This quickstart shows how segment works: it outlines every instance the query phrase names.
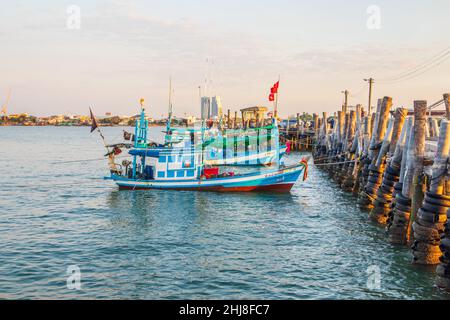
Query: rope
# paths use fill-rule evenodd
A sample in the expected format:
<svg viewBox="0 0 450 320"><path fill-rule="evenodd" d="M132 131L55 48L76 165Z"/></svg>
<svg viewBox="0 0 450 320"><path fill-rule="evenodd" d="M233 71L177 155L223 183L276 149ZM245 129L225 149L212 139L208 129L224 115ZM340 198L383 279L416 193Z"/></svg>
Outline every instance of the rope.
<svg viewBox="0 0 450 320"><path fill-rule="evenodd" d="M38 188L48 188L66 186L78 186L82 183L87 182L86 180L82 180L84 181L65 183L54 183L50 182L47 184L35 184L31 186L26 184L22 184L12 185L14 184L6 185L2 185L2 189L4 188L6 189L11 188L9 189L20 188L25 188L29 189ZM103 181L103 179L98 178L100 179L88 179L91 181Z"/></svg>
<svg viewBox="0 0 450 320"><path fill-rule="evenodd" d="M107 158L99 158L95 159L82 159L78 160L62 161L51 162L50 164L64 164L68 163L85 162L96 161L107 160ZM115 159L128 157L126 156L118 156L120 157L115 157Z"/></svg>
<svg viewBox="0 0 450 320"><path fill-rule="evenodd" d="M331 157L336 157L341 156L345 155L343 156L347 155L347 152L343 153L334 155L321 157L317 158L314 158L314 161L318 161L323 159L327 159Z"/></svg>
<svg viewBox="0 0 450 320"><path fill-rule="evenodd" d="M308 175L308 160L305 158L303 158L300 162L301 166L302 164L304 168L303 179L304 182L307 179Z"/></svg>
<svg viewBox="0 0 450 320"><path fill-rule="evenodd" d="M337 162L332 163L316 164L315 165L315 166L319 166L334 165L338 164L353 163L357 161L355 160L351 160L347 161Z"/></svg>

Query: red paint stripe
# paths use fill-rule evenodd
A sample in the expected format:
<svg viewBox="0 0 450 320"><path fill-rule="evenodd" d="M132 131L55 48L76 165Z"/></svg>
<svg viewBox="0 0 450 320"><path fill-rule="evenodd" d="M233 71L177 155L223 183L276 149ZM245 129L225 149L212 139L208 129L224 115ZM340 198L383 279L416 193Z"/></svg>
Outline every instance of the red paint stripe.
<svg viewBox="0 0 450 320"><path fill-rule="evenodd" d="M219 187L221 186L190 188L155 188L143 187L119 186L119 190L143 190L152 189L169 190L192 191L204 191L227 192L246 192L259 191L282 192L289 192L294 184L280 184L257 186L230 187Z"/></svg>

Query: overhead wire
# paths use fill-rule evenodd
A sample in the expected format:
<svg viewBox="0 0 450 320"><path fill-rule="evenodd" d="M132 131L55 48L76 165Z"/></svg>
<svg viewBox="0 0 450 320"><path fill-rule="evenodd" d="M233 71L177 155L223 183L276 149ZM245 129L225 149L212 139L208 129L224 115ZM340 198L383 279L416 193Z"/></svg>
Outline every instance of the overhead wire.
<svg viewBox="0 0 450 320"><path fill-rule="evenodd" d="M395 83L405 81L417 77L438 66L445 62L450 56L450 46L423 63L409 70L405 71L393 76L386 78L377 78L377 82L382 82Z"/></svg>

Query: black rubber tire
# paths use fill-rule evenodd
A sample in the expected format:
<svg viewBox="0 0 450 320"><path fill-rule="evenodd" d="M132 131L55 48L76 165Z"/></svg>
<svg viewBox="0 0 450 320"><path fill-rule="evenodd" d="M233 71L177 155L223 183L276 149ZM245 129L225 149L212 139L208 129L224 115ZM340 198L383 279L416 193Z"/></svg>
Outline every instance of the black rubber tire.
<svg viewBox="0 0 450 320"><path fill-rule="evenodd" d="M399 178L398 176L389 174L390 173L385 173L383 177L383 179L391 181L398 182Z"/></svg>
<svg viewBox="0 0 450 320"><path fill-rule="evenodd" d="M395 215L393 219L393 223L396 225L406 225L409 219L406 219L404 216L400 215Z"/></svg>
<svg viewBox="0 0 450 320"><path fill-rule="evenodd" d="M401 211L410 213L411 211L411 207L407 206L404 205L400 203L396 203L394 208L396 209L394 210L399 210Z"/></svg>
<svg viewBox="0 0 450 320"><path fill-rule="evenodd" d="M365 192L369 195L373 197L375 197L378 189L378 186L371 185L367 185L365 188Z"/></svg>
<svg viewBox="0 0 450 320"><path fill-rule="evenodd" d="M377 178L381 179L383 177L378 173L376 173L369 171L368 178Z"/></svg>
<svg viewBox="0 0 450 320"><path fill-rule="evenodd" d="M424 201L424 202L422 205L422 207L426 209L427 211L432 212L438 214L446 214L449 208L448 207L440 206L432 204L429 203Z"/></svg>
<svg viewBox="0 0 450 320"><path fill-rule="evenodd" d="M386 171L389 175L396 176L398 177L400 174L400 169L393 168L392 166L388 166L386 169Z"/></svg>
<svg viewBox="0 0 450 320"><path fill-rule="evenodd" d="M435 262L439 262L439 258L441 257L441 253L434 253L424 252L420 251L412 250L413 258L414 262L422 264L429 264L431 260L432 261Z"/></svg>
<svg viewBox="0 0 450 320"><path fill-rule="evenodd" d="M444 253L444 251L446 252L450 252L450 239L446 238L445 238L441 240L440 248Z"/></svg>
<svg viewBox="0 0 450 320"><path fill-rule="evenodd" d="M448 207L450 208L450 201L445 200L441 199L436 199L438 198L431 197L426 194L424 198L424 201L434 205L437 205L441 206Z"/></svg>
<svg viewBox="0 0 450 320"><path fill-rule="evenodd" d="M436 274L439 276L443 277L450 278L450 266L443 264L439 264L436 268Z"/></svg>
<svg viewBox="0 0 450 320"><path fill-rule="evenodd" d="M441 223L446 222L447 218L447 216L445 215L440 215L430 212L423 208L420 208L418 212L418 218L425 221L433 223Z"/></svg>
<svg viewBox="0 0 450 320"><path fill-rule="evenodd" d="M446 251L442 251L443 254L440 260L443 263L450 265L450 252Z"/></svg>
<svg viewBox="0 0 450 320"><path fill-rule="evenodd" d="M438 199L441 200L450 201L450 196L443 195L437 194L431 192L427 192L426 195L432 198Z"/></svg>
<svg viewBox="0 0 450 320"><path fill-rule="evenodd" d="M390 209L390 203L388 202L382 202L385 201L385 200L378 198L377 199L374 203L374 206L379 208L386 209Z"/></svg>
<svg viewBox="0 0 450 320"><path fill-rule="evenodd" d="M382 184L391 188L392 188L394 187L396 182L394 181L383 181Z"/></svg>
<svg viewBox="0 0 450 320"><path fill-rule="evenodd" d="M443 251L443 255L440 259L441 263L448 265L450 265L450 257L444 252Z"/></svg>
<svg viewBox="0 0 450 320"><path fill-rule="evenodd" d="M368 182L375 184L379 184L380 182L378 178L373 177L369 177L368 180Z"/></svg>
<svg viewBox="0 0 450 320"><path fill-rule="evenodd" d="M395 190L397 191L401 191L403 187L403 183L397 182L395 185Z"/></svg>
<svg viewBox="0 0 450 320"><path fill-rule="evenodd" d="M408 206L410 207L411 205L411 199L409 199L405 197L400 193L399 193L396 195L395 202L403 205Z"/></svg>
<svg viewBox="0 0 450 320"><path fill-rule="evenodd" d="M439 254L441 253L441 250L438 245L433 245L415 240L412 246L411 247L412 250L428 253Z"/></svg>
<svg viewBox="0 0 450 320"><path fill-rule="evenodd" d="M400 210L400 209L396 207L394 210L394 216L398 216L403 217L403 218L408 220L410 219L410 215L411 215L410 211L406 211Z"/></svg>
<svg viewBox="0 0 450 320"><path fill-rule="evenodd" d="M440 241L441 240L430 237L419 234L415 232L412 234L414 235L414 239L434 245L439 245L440 243Z"/></svg>
<svg viewBox="0 0 450 320"><path fill-rule="evenodd" d="M394 191L393 190L389 190L386 186L381 186L378 191L380 193L386 195L391 199L390 202L393 202L395 198L393 194Z"/></svg>
<svg viewBox="0 0 450 320"><path fill-rule="evenodd" d="M424 227L420 225L416 222L413 222L412 228L415 234L419 235L422 239L436 240L440 240L440 234L437 230L430 228Z"/></svg>
<svg viewBox="0 0 450 320"><path fill-rule="evenodd" d="M425 227L432 228L438 230L442 233L444 232L445 225L442 223L434 223L430 222L420 219L418 220L420 224L421 225Z"/></svg>

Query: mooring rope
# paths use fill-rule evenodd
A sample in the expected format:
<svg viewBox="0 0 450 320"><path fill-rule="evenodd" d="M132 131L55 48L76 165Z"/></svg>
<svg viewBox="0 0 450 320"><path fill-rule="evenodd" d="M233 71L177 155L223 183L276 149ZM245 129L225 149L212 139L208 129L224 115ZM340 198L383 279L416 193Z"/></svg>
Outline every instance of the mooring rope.
<svg viewBox="0 0 450 320"><path fill-rule="evenodd" d="M337 162L331 163L315 164L315 166L319 166L334 165L338 164L353 163L357 161L355 160L349 160L347 161Z"/></svg>
<svg viewBox="0 0 450 320"><path fill-rule="evenodd" d="M98 158L94 159L82 159L76 160L64 161L60 161L52 162L49 164L63 164L70 163L85 162L98 161L105 160L109 160L106 158ZM128 156L117 156L119 157L115 157L115 159L124 158Z"/></svg>
<svg viewBox="0 0 450 320"><path fill-rule="evenodd" d="M331 158L335 157L348 155L348 152L343 153L334 155L324 156L322 157L314 158L314 161L318 161L323 159L327 159L331 157Z"/></svg>

